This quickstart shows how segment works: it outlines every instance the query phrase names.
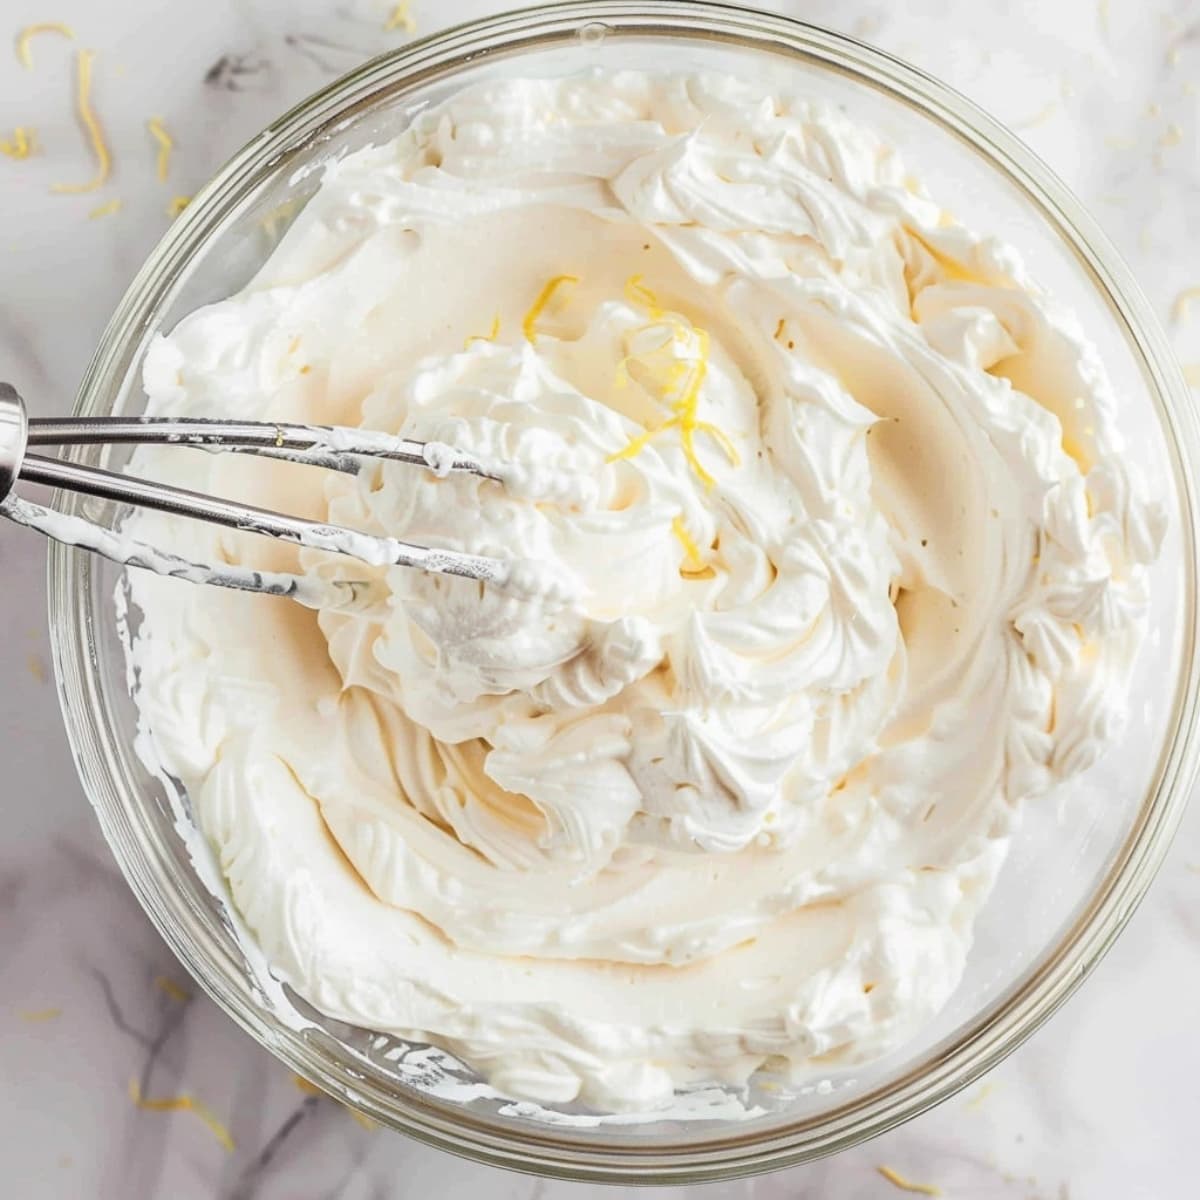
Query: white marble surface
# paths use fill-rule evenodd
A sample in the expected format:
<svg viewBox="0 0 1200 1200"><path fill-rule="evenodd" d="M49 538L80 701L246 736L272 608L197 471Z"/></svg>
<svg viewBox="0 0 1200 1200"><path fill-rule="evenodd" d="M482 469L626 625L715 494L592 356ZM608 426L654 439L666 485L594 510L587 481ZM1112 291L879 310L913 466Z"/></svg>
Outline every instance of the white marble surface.
<svg viewBox="0 0 1200 1200"><path fill-rule="evenodd" d="M467 1164L383 1131L365 1130L331 1100L301 1095L285 1070L200 996L180 1000L155 979L186 980L117 875L74 774L49 676L44 607L44 546L31 534L0 527L0 770L4 771L0 878L0 1191L13 1198L334 1198L475 1196L583 1200L602 1189L543 1182ZM68 411L77 382L112 306L166 225L169 198L190 192L268 119L336 73L408 36L384 31L385 0L206 0L198 5L134 0L0 0L0 138L16 125L36 127L42 153L19 163L0 158L0 377L13 380L39 412ZM902 1195L876 1171L884 1163L956 1200L1167 1200L1196 1194L1192 1142L1200 1115L1200 808L1193 809L1153 890L1122 939L1075 1000L983 1084L891 1134L830 1161L757 1180L694 1190L705 1196L870 1200ZM858 34L944 77L1013 125L1081 194L1130 261L1165 322L1179 291L1200 282L1198 111L1200 0L994 0L986 6L939 0L786 0L774 7ZM4 39L31 21L69 21L83 45L97 50L95 100L114 145L115 175L100 195L50 196L52 181L84 181L92 172L71 112L71 45L48 35L34 43L34 71L22 70ZM229 1125L237 1148L230 1154L193 1114L136 1111L127 1098L131 1076L155 1097L192 1091ZM419 34L498 6L482 0L413 0ZM160 115L179 141L167 184L157 182L146 118ZM1171 322L1182 360L1200 363L1200 310ZM89 220L89 212L112 197L124 202L119 212Z"/></svg>

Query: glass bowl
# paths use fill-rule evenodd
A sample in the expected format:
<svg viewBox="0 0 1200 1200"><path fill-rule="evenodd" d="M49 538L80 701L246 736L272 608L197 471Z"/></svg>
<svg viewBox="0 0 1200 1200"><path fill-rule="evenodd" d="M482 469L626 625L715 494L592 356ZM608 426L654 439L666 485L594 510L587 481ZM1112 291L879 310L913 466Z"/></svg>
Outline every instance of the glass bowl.
<svg viewBox="0 0 1200 1200"><path fill-rule="evenodd" d="M754 1089L761 1114L732 1121L718 1105L703 1119L624 1124L568 1119L491 1099L449 1098L430 1082L420 1050L307 1012L272 983L221 898L219 872L187 830L187 798L170 792L141 762L114 597L119 573L105 562L55 544L50 555L50 619L62 707L83 783L128 883L172 949L221 1007L288 1066L378 1121L439 1147L494 1164L568 1178L648 1183L717 1179L774 1169L842 1149L903 1121L964 1087L1020 1043L1079 985L1126 922L1159 866L1188 795L1197 765L1196 498L1200 445L1194 408L1151 310L1106 239L1061 183L1013 136L958 94L910 66L840 34L749 10L673 0L645 3L588 0L487 18L407 46L358 68L278 119L227 164L174 224L131 285L108 327L80 390L76 414L90 416L139 410L141 361L149 338L198 306L238 290L260 265L282 229L319 185L321 164L332 156L395 135L417 111L477 79L506 74L562 74L593 66L720 70L770 79L825 97L892 140L939 200L981 230L999 233L1020 248L1044 285L1075 310L1103 357L1123 402L1119 420L1130 450L1157 485L1170 517L1169 537L1153 574L1151 629L1136 673L1126 740L1058 801L1029 805L996 892L981 917L965 979L934 1025L889 1057L792 1090ZM115 514L87 500L60 496L67 509L110 522ZM77 450L78 460L120 466L121 453Z"/></svg>

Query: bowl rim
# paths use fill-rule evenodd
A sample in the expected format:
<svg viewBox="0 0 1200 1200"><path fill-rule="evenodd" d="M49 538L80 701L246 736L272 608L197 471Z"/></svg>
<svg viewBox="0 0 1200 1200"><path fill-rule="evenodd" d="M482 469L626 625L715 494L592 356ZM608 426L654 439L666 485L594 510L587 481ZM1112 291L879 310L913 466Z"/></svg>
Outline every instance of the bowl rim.
<svg viewBox="0 0 1200 1200"><path fill-rule="evenodd" d="M511 55L576 38L659 36L702 38L792 55L854 78L916 109L1002 170L1046 219L1099 289L1127 334L1162 424L1185 524L1182 591L1186 612L1180 639L1181 670L1163 753L1137 819L1090 900L1052 950L939 1051L895 1080L816 1118L667 1145L600 1144L579 1135L530 1125L527 1130L403 1091L386 1095L261 1008L181 889L166 889L151 868L159 852L127 804L97 667L89 555L51 542L48 566L48 600L52 653L60 702L79 776L117 863L142 907L181 962L228 1015L292 1069L365 1113L430 1145L486 1163L561 1178L631 1184L703 1182L782 1168L847 1148L911 1118L976 1080L1034 1032L1082 982L1122 930L1162 862L1197 775L1198 668L1196 589L1200 546L1194 478L1200 477L1200 428L1185 382L1152 309L1108 239L1061 181L1017 138L972 102L926 73L852 37L787 17L705 0L566 0L468 21L372 59L313 94L267 126L220 169L166 233L132 282L110 320L80 386L74 412L85 416L108 410L192 259L259 182L297 151L330 132L374 95L417 88L487 55ZM71 511L77 500L59 493L54 504Z"/></svg>

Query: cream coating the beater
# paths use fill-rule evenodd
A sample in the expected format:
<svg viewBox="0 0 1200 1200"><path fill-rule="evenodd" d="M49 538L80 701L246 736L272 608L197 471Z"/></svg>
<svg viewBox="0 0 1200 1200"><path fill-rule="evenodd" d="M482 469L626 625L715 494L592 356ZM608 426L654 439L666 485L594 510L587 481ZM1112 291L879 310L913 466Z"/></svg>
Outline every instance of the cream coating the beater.
<svg viewBox="0 0 1200 1200"><path fill-rule="evenodd" d="M960 979L974 920L1001 866L1017 809L1092 764L1118 732L1147 607L1146 571L1162 538L1162 514L1121 454L1113 396L1096 352L1003 243L971 232L912 182L894 150L829 106L724 78L602 73L479 84L420 116L397 140L339 160L249 287L184 319L146 358L148 412L361 426L466 450L502 473L503 482L376 462L355 478L318 476L297 465L170 450L174 481L378 534L542 564L544 585L509 591L338 558L144 512L131 531L194 558L375 583L376 603L363 612L322 611L135 574L137 705L163 766L183 781L242 915L278 974L326 1014L446 1045L508 1094L615 1110L652 1109L695 1081L740 1082L767 1060L801 1074L883 1054L939 1011ZM133 469L161 474L163 450L141 450Z"/></svg>

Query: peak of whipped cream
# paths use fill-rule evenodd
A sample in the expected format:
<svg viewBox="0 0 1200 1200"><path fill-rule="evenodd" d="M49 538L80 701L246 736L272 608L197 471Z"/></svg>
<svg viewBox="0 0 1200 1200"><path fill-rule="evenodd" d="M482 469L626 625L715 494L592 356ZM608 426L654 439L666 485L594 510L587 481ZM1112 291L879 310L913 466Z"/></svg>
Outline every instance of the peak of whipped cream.
<svg viewBox="0 0 1200 1200"><path fill-rule="evenodd" d="M174 481L375 534L511 560L506 587L362 563L143 512L129 532L194 559L373 585L353 611L292 605L135 574L137 702L163 767L183 781L238 908L278 975L330 1016L448 1046L508 1095L615 1110L651 1110L697 1080L736 1084L768 1060L799 1075L881 1055L932 1017L954 990L1018 808L1091 765L1120 733L1126 685L1146 620L1146 571L1162 537L1162 515L1122 451L1104 367L1077 327L1031 281L1014 249L961 225L912 182L896 151L828 105L726 79L625 73L483 83L422 114L393 142L342 158L246 290L192 314L150 348L145 370L149 414L249 417L351 426L426 443L430 469L376 461L355 477L172 448ZM455 451L474 457L493 478L446 470ZM162 450L140 450L136 470L166 470Z"/></svg>

